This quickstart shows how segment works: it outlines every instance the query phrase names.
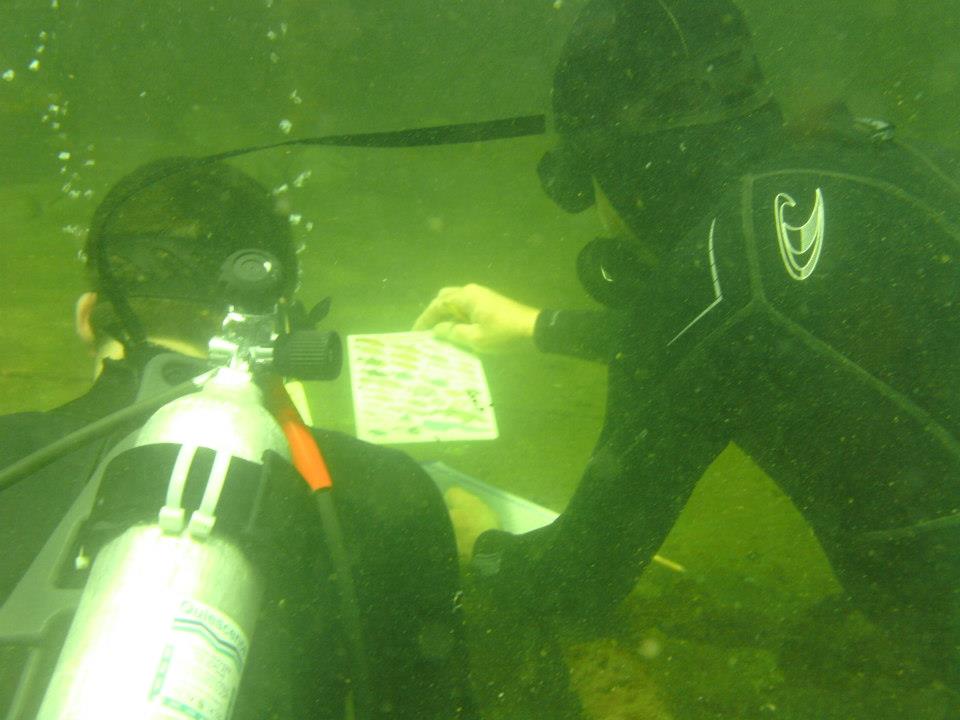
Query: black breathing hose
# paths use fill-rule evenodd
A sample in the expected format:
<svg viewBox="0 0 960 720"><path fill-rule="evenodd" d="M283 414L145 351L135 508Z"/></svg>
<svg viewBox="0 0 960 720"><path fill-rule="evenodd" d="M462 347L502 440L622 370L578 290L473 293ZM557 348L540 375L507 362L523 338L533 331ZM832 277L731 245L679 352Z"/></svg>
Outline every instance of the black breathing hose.
<svg viewBox="0 0 960 720"><path fill-rule="evenodd" d="M360 720L371 720L374 716L373 695L358 603L353 575L330 489L321 489L313 492L321 523L321 529L327 544L336 577L336 583L344 631L353 674L351 686L354 708L354 716Z"/></svg>
<svg viewBox="0 0 960 720"><path fill-rule="evenodd" d="M198 390L200 386L193 379L173 387L164 392L126 407L79 429L27 456L0 471L0 492L12 487L34 472L84 444L106 435L119 426L150 414L169 402Z"/></svg>

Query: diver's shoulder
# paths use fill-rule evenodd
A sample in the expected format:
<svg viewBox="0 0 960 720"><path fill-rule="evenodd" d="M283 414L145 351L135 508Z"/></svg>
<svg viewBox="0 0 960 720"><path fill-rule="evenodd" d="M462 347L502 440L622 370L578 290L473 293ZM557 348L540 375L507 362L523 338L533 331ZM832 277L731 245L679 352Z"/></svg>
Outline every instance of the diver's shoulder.
<svg viewBox="0 0 960 720"><path fill-rule="evenodd" d="M746 169L745 176L757 176L771 173L818 172L856 176L907 187L923 186L928 183L960 194L960 153L928 141L907 136L886 120L868 117L856 117L840 104L814 123L786 125L770 139L766 146L767 151Z"/></svg>

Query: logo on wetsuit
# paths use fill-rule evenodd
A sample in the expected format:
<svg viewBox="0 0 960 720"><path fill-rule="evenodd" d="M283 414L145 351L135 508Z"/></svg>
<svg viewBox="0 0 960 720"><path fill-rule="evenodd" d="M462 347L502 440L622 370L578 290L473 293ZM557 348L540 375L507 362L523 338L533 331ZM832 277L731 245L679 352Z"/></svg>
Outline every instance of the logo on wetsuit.
<svg viewBox="0 0 960 720"><path fill-rule="evenodd" d="M802 225L792 225L784 219L785 209L796 207L798 203L787 193L777 193L774 202L775 224L781 258L788 273L795 280L802 281L810 277L817 266L821 253L824 236L825 215L822 191L816 188L814 206L807 220ZM798 244L793 241L798 240Z"/></svg>

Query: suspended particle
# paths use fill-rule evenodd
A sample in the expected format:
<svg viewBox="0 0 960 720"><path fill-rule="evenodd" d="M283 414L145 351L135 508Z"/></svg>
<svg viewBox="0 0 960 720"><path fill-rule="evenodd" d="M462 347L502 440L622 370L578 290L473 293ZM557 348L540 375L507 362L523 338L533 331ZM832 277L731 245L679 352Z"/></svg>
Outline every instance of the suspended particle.
<svg viewBox="0 0 960 720"><path fill-rule="evenodd" d="M71 159L71 153L68 151L62 151L57 154L58 159L63 161L67 161Z"/></svg>
<svg viewBox="0 0 960 720"><path fill-rule="evenodd" d="M59 9L59 0L51 0L51 5L49 6L53 9Z"/></svg>
<svg viewBox="0 0 960 720"><path fill-rule="evenodd" d="M289 98L294 104L299 105L302 103L302 99L299 95L297 90L295 89L290 93Z"/></svg>
<svg viewBox="0 0 960 720"><path fill-rule="evenodd" d="M48 38L48 34L45 30L41 30L38 34L38 39L44 41Z"/></svg>
<svg viewBox="0 0 960 720"><path fill-rule="evenodd" d="M271 62L275 64L279 62L279 55L275 52L271 52L269 57L270 57Z"/></svg>
<svg viewBox="0 0 960 720"><path fill-rule="evenodd" d="M275 41L277 38L277 33L272 29L270 29L266 34L267 38L271 41Z"/></svg>
<svg viewBox="0 0 960 720"><path fill-rule="evenodd" d="M301 214L296 213L292 213L287 217L291 225L296 226L300 224L303 218Z"/></svg>
<svg viewBox="0 0 960 720"><path fill-rule="evenodd" d="M47 114L44 114L41 118L41 123L46 123L50 118L51 117Z"/></svg>
<svg viewBox="0 0 960 720"><path fill-rule="evenodd" d="M280 26L281 32L281 34L285 36L286 35L288 30L288 26L286 22L281 22Z"/></svg>
<svg viewBox="0 0 960 720"><path fill-rule="evenodd" d="M86 167L92 167L96 164L94 159L88 159L84 161L83 165Z"/></svg>
<svg viewBox="0 0 960 720"><path fill-rule="evenodd" d="M43 54L46 48L47 47L43 44L39 44L41 45L36 46L35 51L38 55Z"/></svg>
<svg viewBox="0 0 960 720"><path fill-rule="evenodd" d="M59 130L61 128L61 124L58 122L52 122L51 125L51 129L55 130Z"/></svg>
<svg viewBox="0 0 960 720"><path fill-rule="evenodd" d="M275 196L285 193L288 189L288 185L285 183L273 189L272 194Z"/></svg>
<svg viewBox="0 0 960 720"><path fill-rule="evenodd" d="M94 194L94 190L90 189L86 189L83 193L83 197L87 199L92 198Z"/></svg>
<svg viewBox="0 0 960 720"><path fill-rule="evenodd" d="M68 194L70 198L75 200L80 198L81 196L82 198L82 193L78 190L71 190Z"/></svg>
<svg viewBox="0 0 960 720"><path fill-rule="evenodd" d="M81 239L85 237L87 233L87 228L83 226L74 224L70 224L62 226L61 231L66 234ZM85 262L86 260L85 253L81 250L78 255L81 260Z"/></svg>
<svg viewBox="0 0 960 720"><path fill-rule="evenodd" d="M38 59L34 58L28 65L28 69L34 72L39 71L40 63Z"/></svg>
<svg viewBox="0 0 960 720"><path fill-rule="evenodd" d="M304 183L308 179L312 176L312 170L305 170L298 175L293 181L293 185L298 188L303 187Z"/></svg>
<svg viewBox="0 0 960 720"><path fill-rule="evenodd" d="M273 0L266 0L265 4L267 8L271 8L273 5Z"/></svg>
<svg viewBox="0 0 960 720"><path fill-rule="evenodd" d="M314 228L314 224L312 221L308 221L304 226L306 231L309 232L313 230Z"/></svg>
<svg viewBox="0 0 960 720"><path fill-rule="evenodd" d="M4 81L11 82L15 79L15 71L12 69L6 69L1 76Z"/></svg>
<svg viewBox="0 0 960 720"><path fill-rule="evenodd" d="M51 103L48 107L48 111L54 114L56 114L60 112L61 108L60 106L54 103Z"/></svg>
<svg viewBox="0 0 960 720"><path fill-rule="evenodd" d="M285 134L289 134L292 129L292 122L287 119L282 119L279 123L279 129Z"/></svg>

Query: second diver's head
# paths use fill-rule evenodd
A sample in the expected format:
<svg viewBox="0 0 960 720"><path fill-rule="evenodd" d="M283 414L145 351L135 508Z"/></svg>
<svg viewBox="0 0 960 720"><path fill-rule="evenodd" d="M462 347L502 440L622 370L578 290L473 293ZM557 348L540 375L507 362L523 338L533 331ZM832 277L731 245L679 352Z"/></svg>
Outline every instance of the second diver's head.
<svg viewBox="0 0 960 720"><path fill-rule="evenodd" d="M270 192L250 176L223 161L176 157L149 162L122 178L108 192L95 211L84 252L90 291L78 302L78 329L83 337L98 347L113 339L127 345L157 338L202 351L219 328L224 309L218 294L218 280L223 262L238 250L250 248L266 251L279 260L282 275L276 302L290 301L298 283L297 252L287 217L279 211Z"/></svg>
<svg viewBox="0 0 960 720"><path fill-rule="evenodd" d="M605 294L607 280L592 288L595 279L583 278L605 253L609 264L625 263L650 266L705 214L738 164L747 161L773 129L781 126L781 117L753 53L750 33L742 14L729 0L591 0L580 14L564 46L554 74L553 107L559 143L543 157L537 169L545 192L566 211L579 212L596 205L609 232L620 235L618 243L590 247L581 259L580 276L596 299L616 305L620 300ZM609 279L618 268L599 267L599 277ZM622 278L636 274L619 268Z"/></svg>

